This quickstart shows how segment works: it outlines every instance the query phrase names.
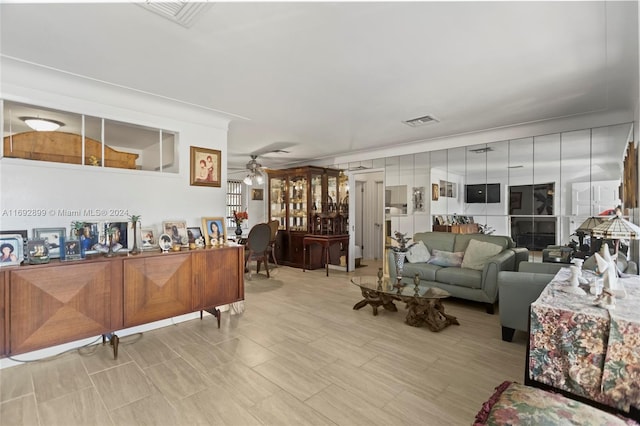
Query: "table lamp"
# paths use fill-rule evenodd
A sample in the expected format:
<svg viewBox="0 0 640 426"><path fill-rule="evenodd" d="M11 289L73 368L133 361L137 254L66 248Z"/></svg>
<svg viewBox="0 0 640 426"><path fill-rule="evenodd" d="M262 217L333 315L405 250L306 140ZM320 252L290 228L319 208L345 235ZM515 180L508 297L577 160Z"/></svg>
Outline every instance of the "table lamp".
<svg viewBox="0 0 640 426"><path fill-rule="evenodd" d="M591 230L592 237L610 239L614 240L615 250L614 255L618 255L620 239L640 239L640 227L628 221L621 216L621 213L618 209L615 216L608 220L598 225Z"/></svg>
<svg viewBox="0 0 640 426"><path fill-rule="evenodd" d="M592 216L586 219L575 231L575 232L579 239L579 249L581 252L585 235L590 235L592 230L603 222L602 218Z"/></svg>

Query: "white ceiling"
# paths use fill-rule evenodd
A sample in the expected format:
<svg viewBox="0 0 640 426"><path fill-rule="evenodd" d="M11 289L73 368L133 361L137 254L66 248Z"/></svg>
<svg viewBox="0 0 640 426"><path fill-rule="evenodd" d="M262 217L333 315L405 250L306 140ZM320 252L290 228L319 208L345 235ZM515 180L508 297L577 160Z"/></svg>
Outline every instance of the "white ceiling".
<svg viewBox="0 0 640 426"><path fill-rule="evenodd" d="M1 54L217 110L234 117L229 129L228 166L244 166L250 155L282 147L290 154L263 154L259 159L266 167L283 167L293 163L446 136L599 111L634 110L638 97L638 2L504 2L401 2L303 3L236 2L212 3L200 9L189 27L181 26L132 3L88 4L0 4ZM401 121L432 114L441 122L413 128Z"/></svg>

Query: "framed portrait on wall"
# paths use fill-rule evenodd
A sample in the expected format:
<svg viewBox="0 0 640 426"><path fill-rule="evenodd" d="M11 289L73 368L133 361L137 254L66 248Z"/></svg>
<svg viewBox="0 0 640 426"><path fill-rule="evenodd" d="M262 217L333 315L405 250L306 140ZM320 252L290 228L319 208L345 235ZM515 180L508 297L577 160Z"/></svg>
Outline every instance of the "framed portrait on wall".
<svg viewBox="0 0 640 426"><path fill-rule="evenodd" d="M200 186L221 187L221 152L222 151L190 146L190 185Z"/></svg>
<svg viewBox="0 0 640 426"><path fill-rule="evenodd" d="M222 237L225 242L227 238L226 232L226 228L224 225L225 222L223 217L202 217L202 227L205 239L206 246L214 245L218 241L220 237Z"/></svg>

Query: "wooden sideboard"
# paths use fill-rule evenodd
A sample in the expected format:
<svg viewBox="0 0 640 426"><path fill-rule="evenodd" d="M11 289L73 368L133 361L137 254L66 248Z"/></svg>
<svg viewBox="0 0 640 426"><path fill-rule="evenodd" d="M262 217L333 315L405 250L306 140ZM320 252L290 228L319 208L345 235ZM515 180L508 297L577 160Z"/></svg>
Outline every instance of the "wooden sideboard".
<svg viewBox="0 0 640 426"><path fill-rule="evenodd" d="M66 262L55 260L43 265L28 265L3 268L0 272L0 356L19 354L98 335L110 334L118 330L197 311L207 310L244 299L244 249L241 245L166 253L146 252L136 256L118 256L110 258L98 256L80 261Z"/></svg>

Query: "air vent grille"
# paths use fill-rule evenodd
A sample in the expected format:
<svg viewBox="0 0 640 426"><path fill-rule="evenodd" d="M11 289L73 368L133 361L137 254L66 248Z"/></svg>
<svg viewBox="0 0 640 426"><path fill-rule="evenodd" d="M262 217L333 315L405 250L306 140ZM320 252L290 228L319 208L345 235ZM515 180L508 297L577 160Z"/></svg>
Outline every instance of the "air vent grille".
<svg viewBox="0 0 640 426"><path fill-rule="evenodd" d="M404 121L401 122L405 124L412 127L416 127L431 123L438 122L440 121L432 115L426 115L424 116Z"/></svg>
<svg viewBox="0 0 640 426"><path fill-rule="evenodd" d="M196 18L211 5L207 2L168 1L151 1L149 0L143 3L135 3L142 7L184 27L189 28L195 22Z"/></svg>

